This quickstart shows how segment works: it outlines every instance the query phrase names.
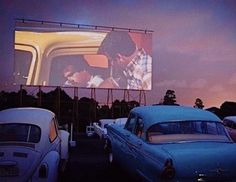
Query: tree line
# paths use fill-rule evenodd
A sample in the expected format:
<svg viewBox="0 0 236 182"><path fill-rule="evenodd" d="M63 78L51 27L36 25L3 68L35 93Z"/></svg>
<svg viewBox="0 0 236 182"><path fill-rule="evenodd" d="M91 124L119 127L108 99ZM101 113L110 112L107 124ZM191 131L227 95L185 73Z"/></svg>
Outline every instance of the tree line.
<svg viewBox="0 0 236 182"><path fill-rule="evenodd" d="M0 91L0 110L16 107L39 107L51 110L52 112L56 113L60 124L73 123L78 131L84 131L85 127L91 123L99 120L100 119L113 118L128 117L129 111L135 107L140 106L140 103L134 100L133 101L117 100L114 101L111 106L105 105L100 105L97 101L92 98L83 97L81 98L72 98L63 90L59 86L56 89L46 93L40 90L36 95L37 96L30 95L27 91L23 89L16 92L10 92ZM205 109L214 113L222 119L227 116L236 115L236 102L225 101L219 108L215 107ZM154 105L179 105L176 100L175 90L167 90L161 101ZM203 109L204 107L203 101L199 98L196 98L195 102L193 107Z"/></svg>

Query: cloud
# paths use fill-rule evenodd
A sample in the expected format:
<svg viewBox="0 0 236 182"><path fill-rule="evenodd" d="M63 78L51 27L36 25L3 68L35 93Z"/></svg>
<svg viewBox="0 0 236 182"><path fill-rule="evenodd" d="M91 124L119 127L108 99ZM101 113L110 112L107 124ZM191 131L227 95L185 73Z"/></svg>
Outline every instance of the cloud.
<svg viewBox="0 0 236 182"><path fill-rule="evenodd" d="M222 92L220 93L224 92L224 87L222 85L218 84L216 85L215 85L211 87L210 87L209 91L212 92L217 93Z"/></svg>
<svg viewBox="0 0 236 182"><path fill-rule="evenodd" d="M230 78L228 82L230 85L236 85L236 73L233 73Z"/></svg>
<svg viewBox="0 0 236 182"><path fill-rule="evenodd" d="M207 81L204 79L197 79L197 80L193 82L190 84L190 88L202 88L206 86L207 85Z"/></svg>
<svg viewBox="0 0 236 182"><path fill-rule="evenodd" d="M164 49L170 52L186 55L195 56L197 57L197 60L204 62L229 62L234 63L236 55L236 43L232 37L233 33L229 26L220 26L214 23L216 17L211 11L195 12L190 12L186 11L188 12L178 13L174 18L170 16L163 16L163 21L158 22L160 25L156 37L158 44L154 46L158 49ZM225 25L230 25L230 22L225 22Z"/></svg>
<svg viewBox="0 0 236 182"><path fill-rule="evenodd" d="M166 81L159 82L157 85L157 86L162 87L174 87L181 88L185 88L187 87L187 83L186 80L164 80Z"/></svg>
<svg viewBox="0 0 236 182"><path fill-rule="evenodd" d="M196 80L190 83L192 84L189 85L186 80L165 80L158 83L157 84L158 87L167 87L184 88L194 88L192 89L200 88L204 88L207 84L207 80L201 78Z"/></svg>

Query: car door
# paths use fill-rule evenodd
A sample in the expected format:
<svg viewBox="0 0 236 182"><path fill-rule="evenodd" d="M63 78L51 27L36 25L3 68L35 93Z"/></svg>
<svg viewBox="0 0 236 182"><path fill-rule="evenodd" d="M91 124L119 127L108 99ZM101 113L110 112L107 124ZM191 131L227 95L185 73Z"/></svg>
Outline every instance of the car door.
<svg viewBox="0 0 236 182"><path fill-rule="evenodd" d="M143 157L143 146L144 142L143 140L144 136L144 132L143 130L144 126L142 118L138 117L140 116L132 115L126 126L127 132L125 138L126 136L126 154L125 154L127 157L126 163L127 161L127 167L132 170L133 173L139 173L140 169L142 165Z"/></svg>
<svg viewBox="0 0 236 182"><path fill-rule="evenodd" d="M145 159L144 153L144 149L145 145L144 138L145 133L144 132L144 125L143 120L141 117L137 116L136 119L136 121L134 129L132 132L133 133L130 137L130 141L132 141L132 142L129 148L130 149L132 164L135 168L135 173L141 174L142 176L142 170Z"/></svg>
<svg viewBox="0 0 236 182"><path fill-rule="evenodd" d="M134 137L134 133L136 125L137 119L136 115L132 113L133 114L130 114L128 121L126 123L124 133L123 139L124 137L123 144L122 144L124 155L122 155L126 157L124 157L124 161L125 167L129 170L134 171L134 164L133 166L134 156L135 154L133 153L134 147L133 149L134 140L133 142Z"/></svg>

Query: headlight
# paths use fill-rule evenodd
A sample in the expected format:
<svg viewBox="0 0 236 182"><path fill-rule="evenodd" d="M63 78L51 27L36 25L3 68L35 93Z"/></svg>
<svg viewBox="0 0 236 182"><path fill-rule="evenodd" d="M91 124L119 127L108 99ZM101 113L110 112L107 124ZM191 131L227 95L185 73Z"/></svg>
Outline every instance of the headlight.
<svg viewBox="0 0 236 182"><path fill-rule="evenodd" d="M172 159L167 159L165 162L163 170L161 174L161 178L166 180L170 180L174 178L175 174L175 168L174 170Z"/></svg>
<svg viewBox="0 0 236 182"><path fill-rule="evenodd" d="M41 164L41 165L39 169L39 178L47 178L48 176L48 165L45 163Z"/></svg>

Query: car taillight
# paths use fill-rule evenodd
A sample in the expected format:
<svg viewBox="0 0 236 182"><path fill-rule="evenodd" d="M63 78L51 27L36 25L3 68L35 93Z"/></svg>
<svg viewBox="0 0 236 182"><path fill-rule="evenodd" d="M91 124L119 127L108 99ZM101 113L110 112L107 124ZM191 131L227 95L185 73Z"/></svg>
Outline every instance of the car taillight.
<svg viewBox="0 0 236 182"><path fill-rule="evenodd" d="M45 163L41 164L41 165L39 169L39 178L47 178L48 174L48 167L46 163Z"/></svg>
<svg viewBox="0 0 236 182"><path fill-rule="evenodd" d="M163 172L162 170L161 177L162 179L169 180L173 179L175 175L175 168L174 170L172 159L167 159L165 162Z"/></svg>

